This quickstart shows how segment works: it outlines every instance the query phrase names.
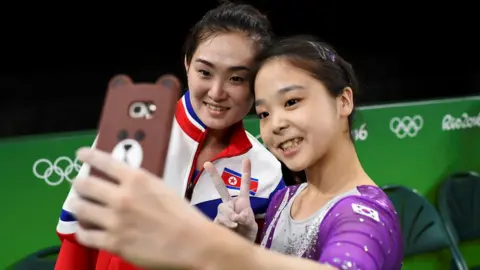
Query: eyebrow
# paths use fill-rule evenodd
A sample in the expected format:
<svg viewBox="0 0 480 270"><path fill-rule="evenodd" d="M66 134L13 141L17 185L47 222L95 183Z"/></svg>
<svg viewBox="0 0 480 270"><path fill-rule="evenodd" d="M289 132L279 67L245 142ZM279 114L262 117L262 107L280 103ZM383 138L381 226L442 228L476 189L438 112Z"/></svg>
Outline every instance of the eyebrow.
<svg viewBox="0 0 480 270"><path fill-rule="evenodd" d="M306 89L302 86L298 85L291 85L289 86L288 86L281 88L277 91L277 95L283 95L291 91L301 89ZM256 101L255 99L254 107L259 106L265 103L265 100L263 99L257 99Z"/></svg>
<svg viewBox="0 0 480 270"><path fill-rule="evenodd" d="M228 70L233 71L250 71L250 68L249 68L245 66L232 66L228 68ZM215 68L215 65L212 63L206 60L198 58L198 59L195 60L195 62L198 62L206 65L212 68Z"/></svg>

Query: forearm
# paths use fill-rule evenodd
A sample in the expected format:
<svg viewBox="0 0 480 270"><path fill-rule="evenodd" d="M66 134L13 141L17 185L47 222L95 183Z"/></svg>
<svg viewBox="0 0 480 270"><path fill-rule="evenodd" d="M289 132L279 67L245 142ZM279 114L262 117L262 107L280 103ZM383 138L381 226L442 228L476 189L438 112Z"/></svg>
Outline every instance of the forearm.
<svg viewBox="0 0 480 270"><path fill-rule="evenodd" d="M249 242L241 237L233 233L227 229L219 226L211 227L210 235L216 235L208 241L208 245L200 255L198 261L201 270L243 270L247 269L266 270L292 269L313 270L328 270L337 269L330 266L321 264L311 260L289 256L265 249L262 247Z"/></svg>
<svg viewBox="0 0 480 270"><path fill-rule="evenodd" d="M297 257L281 254L258 246L254 248L254 255L250 257L251 262L249 269L276 270L290 270L294 269L311 270L336 270L337 268L332 267L328 265L322 264L315 261ZM247 257L242 257L246 260L250 259L249 258Z"/></svg>

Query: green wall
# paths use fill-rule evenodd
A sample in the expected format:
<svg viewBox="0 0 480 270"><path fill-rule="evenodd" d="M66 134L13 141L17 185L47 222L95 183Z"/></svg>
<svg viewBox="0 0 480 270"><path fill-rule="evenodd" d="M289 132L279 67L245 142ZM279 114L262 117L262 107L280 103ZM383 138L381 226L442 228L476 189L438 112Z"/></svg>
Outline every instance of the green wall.
<svg viewBox="0 0 480 270"><path fill-rule="evenodd" d="M453 172L469 170L480 171L480 97L465 98L389 105L372 106L359 108L354 126L357 151L366 170L373 179L380 185L396 183L406 185L416 189L433 201L437 187L440 181ZM69 189L69 182L75 175L79 166L74 160L75 150L82 146L90 145L95 135L95 131L16 138L0 141L0 162L3 175L0 202L3 207L0 236L4 247L0 253L0 270L29 253L45 247L58 244L55 228L63 201ZM449 269L448 257L444 254L435 254L406 260L404 269ZM467 254L468 262L474 261L480 249L478 245L461 247ZM257 120L253 118L246 118L246 128L253 134L258 134L259 129ZM51 170L48 178L42 179L43 175L48 174L48 163L54 164L57 160L58 174Z"/></svg>

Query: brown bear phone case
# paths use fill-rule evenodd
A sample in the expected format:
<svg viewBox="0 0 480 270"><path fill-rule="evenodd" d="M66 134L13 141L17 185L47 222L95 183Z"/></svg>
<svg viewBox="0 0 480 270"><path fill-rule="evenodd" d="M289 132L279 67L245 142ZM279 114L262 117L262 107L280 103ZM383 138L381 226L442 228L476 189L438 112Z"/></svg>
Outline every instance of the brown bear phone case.
<svg viewBox="0 0 480 270"><path fill-rule="evenodd" d="M143 168L159 177L163 176L164 168L169 144L172 125L174 118L176 104L180 94L180 81L172 75L165 75L159 78L156 83L141 83L135 84L127 75L117 75L110 80L99 126L99 134L97 139L96 148L112 154L115 159L123 161L135 168ZM112 180L93 168L91 174L110 180Z"/></svg>

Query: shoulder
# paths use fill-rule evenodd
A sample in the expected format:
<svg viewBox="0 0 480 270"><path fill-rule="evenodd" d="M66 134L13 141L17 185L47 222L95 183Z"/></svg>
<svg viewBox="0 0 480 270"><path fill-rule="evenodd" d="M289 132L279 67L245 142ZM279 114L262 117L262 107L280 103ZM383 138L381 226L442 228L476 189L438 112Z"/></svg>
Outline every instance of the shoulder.
<svg viewBox="0 0 480 270"><path fill-rule="evenodd" d="M399 269L403 255L403 241L399 222L396 213L387 196L379 187L357 187L358 191L357 195L350 195L338 201L330 210L321 225L323 233L323 251L320 262L327 262L335 266L340 266L335 258L345 259L350 261L359 268L364 269ZM363 256L367 251L370 256Z"/></svg>
<svg viewBox="0 0 480 270"><path fill-rule="evenodd" d="M338 201L331 209L330 213L334 212L346 215L371 219L380 224L388 223L388 226L396 227L398 219L395 209L388 197L380 188L373 186L357 186L358 195L348 196Z"/></svg>

